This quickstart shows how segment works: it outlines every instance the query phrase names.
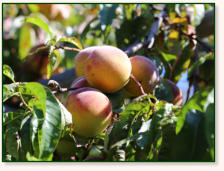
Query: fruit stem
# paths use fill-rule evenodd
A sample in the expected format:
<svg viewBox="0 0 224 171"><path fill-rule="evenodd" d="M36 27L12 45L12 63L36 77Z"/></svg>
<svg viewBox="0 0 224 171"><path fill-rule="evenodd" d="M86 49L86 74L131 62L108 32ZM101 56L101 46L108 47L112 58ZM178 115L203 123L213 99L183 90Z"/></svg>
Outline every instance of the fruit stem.
<svg viewBox="0 0 224 171"><path fill-rule="evenodd" d="M131 74L130 77L134 82L135 80L135 82L138 86L142 95L145 95L146 94L140 82L135 78L133 74Z"/></svg>

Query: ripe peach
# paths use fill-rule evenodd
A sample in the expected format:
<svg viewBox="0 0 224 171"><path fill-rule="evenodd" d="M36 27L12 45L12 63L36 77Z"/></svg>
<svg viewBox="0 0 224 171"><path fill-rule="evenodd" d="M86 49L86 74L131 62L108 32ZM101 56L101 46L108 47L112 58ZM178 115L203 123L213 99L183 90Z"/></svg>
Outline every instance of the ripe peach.
<svg viewBox="0 0 224 171"><path fill-rule="evenodd" d="M176 84L171 81L167 79L165 79L168 84L170 87L172 91L173 95L173 104L176 105L181 105L183 100L182 96L182 92L180 88L175 85Z"/></svg>
<svg viewBox="0 0 224 171"><path fill-rule="evenodd" d="M75 60L75 72L77 76L78 77L86 75L84 74L85 68L85 64L86 60L88 57L93 51L94 50L96 49L96 46L92 46L94 47L89 47L82 50L76 55Z"/></svg>
<svg viewBox="0 0 224 171"><path fill-rule="evenodd" d="M93 88L85 87L84 88L80 88L76 90L72 91L72 93L68 95L67 99L66 100L66 106L68 110L72 115L72 117L74 132L85 137L91 137L95 136L105 130L107 126L111 123L112 115L112 108L109 100L106 95L105 95L101 92L100 91Z"/></svg>
<svg viewBox="0 0 224 171"><path fill-rule="evenodd" d="M140 82L145 92L148 93L152 92L152 91L159 81L159 74L156 65L149 59L143 56L133 56L135 57L131 57L130 59L132 66L132 73L135 78ZM131 79L127 85L125 87L126 94L127 94L130 96L140 96L141 94L141 92L138 86L135 81Z"/></svg>
<svg viewBox="0 0 224 171"><path fill-rule="evenodd" d="M127 55L121 50L115 47L111 46L100 46L93 51L87 59L85 65L85 75L88 82L91 86L96 88L102 91L107 93L111 93L119 90L125 86L125 85L129 80L129 79L131 72L131 63Z"/></svg>
<svg viewBox="0 0 224 171"><path fill-rule="evenodd" d="M86 87L90 87L85 77L83 76L78 78L76 78L73 82L72 81L71 88L78 88L76 89ZM69 95L70 94L74 91L69 91Z"/></svg>
<svg viewBox="0 0 224 171"><path fill-rule="evenodd" d="M89 85L85 77L83 76L81 77L80 77L74 80L71 85L71 88L76 88L89 87Z"/></svg>

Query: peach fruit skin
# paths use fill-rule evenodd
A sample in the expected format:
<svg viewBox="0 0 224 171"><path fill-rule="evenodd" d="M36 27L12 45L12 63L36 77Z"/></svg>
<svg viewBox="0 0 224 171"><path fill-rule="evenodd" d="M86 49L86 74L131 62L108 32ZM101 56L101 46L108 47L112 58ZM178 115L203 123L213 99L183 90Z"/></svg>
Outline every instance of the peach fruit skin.
<svg viewBox="0 0 224 171"><path fill-rule="evenodd" d="M173 95L173 104L176 105L182 105L183 98L182 97L182 92L180 88L176 86L173 82L167 79L165 79L168 84L170 87L172 91Z"/></svg>
<svg viewBox="0 0 224 171"><path fill-rule="evenodd" d="M76 55L75 60L75 72L78 78L79 77L86 75L85 74L85 63L90 54L98 47L95 46L91 46L93 47L89 47L82 50Z"/></svg>
<svg viewBox="0 0 224 171"><path fill-rule="evenodd" d="M146 94L147 93L151 93L154 88L158 83L160 79L159 78L159 74L156 65L149 59L143 56L133 56L135 57L131 57L130 59L132 66L132 73L135 78L140 82ZM131 79L127 85L125 87L125 93L129 96L138 96L142 95L140 90L137 84Z"/></svg>
<svg viewBox="0 0 224 171"><path fill-rule="evenodd" d="M101 92L93 88L83 87L85 88L80 88L74 91L69 95L68 96L66 100L66 106L68 110L72 115L73 127L75 132L80 135L86 137L91 137L95 136L105 130L107 126L111 123L112 113L112 108L109 99Z"/></svg>
<svg viewBox="0 0 224 171"><path fill-rule="evenodd" d="M85 76L81 76L83 77L76 78L72 83L70 87L73 88L78 88L76 89L86 87L90 87L90 86L87 81ZM72 93L74 90L70 91L69 91L68 95Z"/></svg>
<svg viewBox="0 0 224 171"><path fill-rule="evenodd" d="M97 48L96 48L87 59L86 61L85 68L85 75L88 82L91 86L96 88L106 93L111 93L117 91L121 89L126 85L129 80L131 72L131 68L132 69L130 60L126 54L121 50L115 47L111 46L101 46Z"/></svg>

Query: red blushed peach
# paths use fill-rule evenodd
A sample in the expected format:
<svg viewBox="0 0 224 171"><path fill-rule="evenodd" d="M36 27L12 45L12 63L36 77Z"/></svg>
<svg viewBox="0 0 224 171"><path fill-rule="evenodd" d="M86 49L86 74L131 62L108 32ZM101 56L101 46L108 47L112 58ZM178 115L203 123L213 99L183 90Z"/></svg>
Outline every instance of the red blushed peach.
<svg viewBox="0 0 224 171"><path fill-rule="evenodd" d="M85 77L83 76L81 77L80 77L74 80L71 85L70 87L73 88L78 88L76 89L86 87L90 87L90 86L87 81ZM69 95L71 92L73 91L69 91Z"/></svg>
<svg viewBox="0 0 224 171"><path fill-rule="evenodd" d="M140 82L146 94L147 93L151 93L152 91L159 81L159 74L156 65L149 59L143 56L135 56L130 58L131 63L132 67L132 73L135 78ZM130 96L140 96L141 94L141 92L138 86L135 81L131 79L125 87L126 94L127 94Z"/></svg>
<svg viewBox="0 0 224 171"><path fill-rule="evenodd" d="M167 79L164 80L167 82L171 89L173 94L173 104L176 105L182 105L183 97L182 96L182 92L180 88L176 86L176 84L171 81Z"/></svg>
<svg viewBox="0 0 224 171"><path fill-rule="evenodd" d="M75 59L75 72L77 76L77 77L84 76L85 74L85 64L86 60L88 57L93 51L94 50L98 47L94 46L93 47L89 47L80 51L76 56Z"/></svg>
<svg viewBox="0 0 224 171"><path fill-rule="evenodd" d="M86 61L85 68L85 75L88 82L91 86L96 88L106 93L111 93L119 90L123 88L128 81L131 73L131 63L127 55L121 50L115 47L111 46L99 46L99 47L95 49L87 59Z"/></svg>
<svg viewBox="0 0 224 171"><path fill-rule="evenodd" d="M107 128L111 122L112 114L112 108L109 100L106 95L105 95L101 92L100 91L93 88L89 88L85 87L86 88L80 88L74 91L69 95L68 96L66 100L66 106L68 110L72 115L72 117L74 132L85 137L91 137L95 136L100 133Z"/></svg>

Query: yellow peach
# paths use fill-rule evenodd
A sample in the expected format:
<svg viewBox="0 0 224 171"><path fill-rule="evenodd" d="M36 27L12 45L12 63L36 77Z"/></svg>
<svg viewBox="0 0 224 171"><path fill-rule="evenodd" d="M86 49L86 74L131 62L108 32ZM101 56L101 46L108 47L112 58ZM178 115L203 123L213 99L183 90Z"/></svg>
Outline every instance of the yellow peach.
<svg viewBox="0 0 224 171"><path fill-rule="evenodd" d="M129 79L131 72L131 63L127 55L121 50L115 47L111 46L99 46L99 47L95 49L87 59L85 65L85 75L88 82L91 86L96 88L102 91L107 93L111 93L119 90L123 88L129 80Z"/></svg>
<svg viewBox="0 0 224 171"><path fill-rule="evenodd" d="M146 94L147 93L151 93L152 91L159 81L159 74L156 65L149 59L143 56L135 56L130 58L131 63L132 67L132 74L141 84ZM141 94L139 87L133 79L131 79L127 85L125 87L125 92L130 96L134 96L134 97L142 95Z"/></svg>

